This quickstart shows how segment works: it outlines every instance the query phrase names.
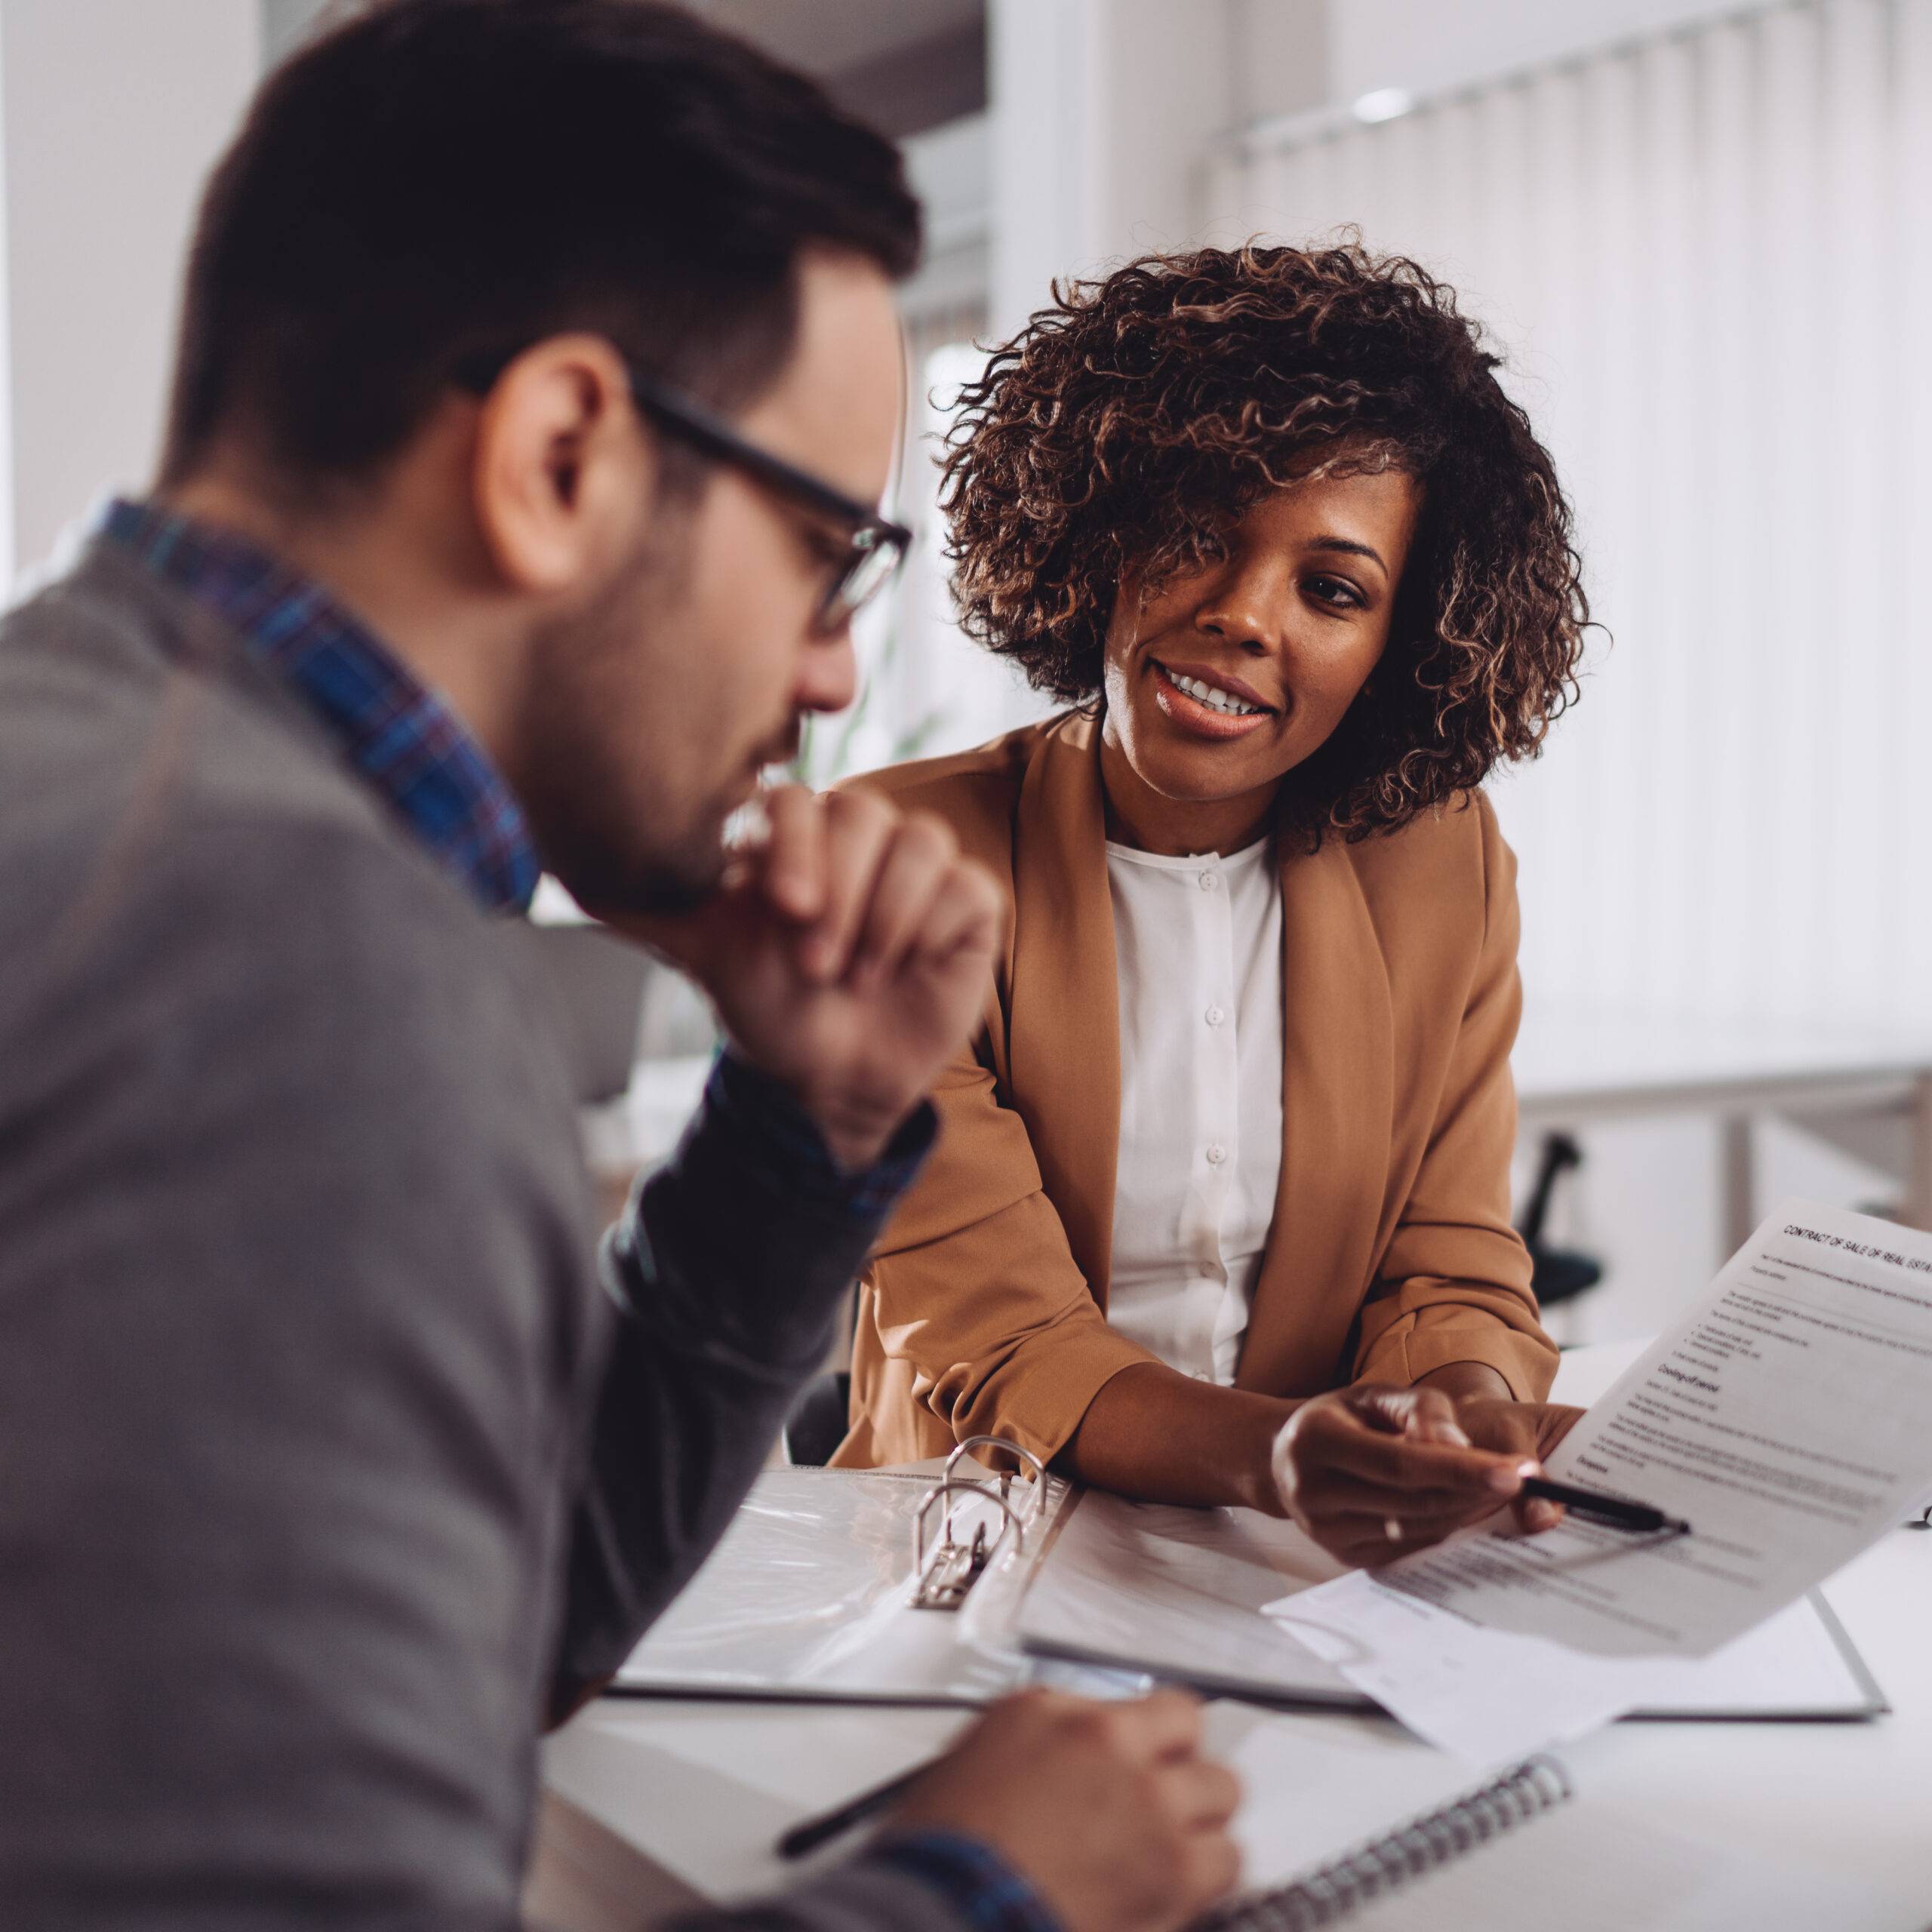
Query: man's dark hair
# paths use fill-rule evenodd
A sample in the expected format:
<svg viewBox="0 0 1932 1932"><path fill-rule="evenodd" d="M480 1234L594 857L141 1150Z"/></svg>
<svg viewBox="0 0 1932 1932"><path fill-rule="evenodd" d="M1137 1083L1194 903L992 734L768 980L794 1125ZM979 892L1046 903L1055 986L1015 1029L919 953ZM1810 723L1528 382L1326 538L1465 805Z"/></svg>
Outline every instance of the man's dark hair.
<svg viewBox="0 0 1932 1932"><path fill-rule="evenodd" d="M365 8L294 56L267 80L208 189L189 260L163 481L177 481L221 434L238 429L294 484L362 476L402 446L464 368L500 362L544 336L583 328L605 334L646 367L724 407L752 400L782 367L795 328L797 257L813 245L855 251L897 278L910 270L919 249L919 214L892 144L835 108L814 84L674 7L635 0L389 0Z"/></svg>

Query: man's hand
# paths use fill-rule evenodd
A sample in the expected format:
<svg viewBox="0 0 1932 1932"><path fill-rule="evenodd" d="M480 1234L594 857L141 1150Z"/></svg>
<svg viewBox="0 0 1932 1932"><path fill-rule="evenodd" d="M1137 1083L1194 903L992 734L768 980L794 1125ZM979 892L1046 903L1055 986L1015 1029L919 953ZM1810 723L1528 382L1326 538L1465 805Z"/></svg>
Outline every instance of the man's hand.
<svg viewBox="0 0 1932 1932"><path fill-rule="evenodd" d="M1325 1394L1304 1402L1275 1438L1272 1463L1275 1482L1287 1515L1326 1551L1351 1565L1371 1566L1429 1546L1517 1498L1523 1476L1540 1472L1536 1428L1491 1413L1521 1407L1530 1415L1563 1416L1564 1429L1578 1411L1552 1411L1482 1397L1457 1398L1442 1389L1361 1384Z"/></svg>
<svg viewBox="0 0 1932 1932"><path fill-rule="evenodd" d="M961 855L951 830L931 814L903 814L870 794L844 792L821 798L790 786L763 794L770 836L735 860L719 892L688 917L617 922L692 975L711 998L735 1051L792 1091L820 1127L835 1158L850 1171L872 1164L977 1021L1005 913L1002 897L990 873Z"/></svg>
<svg viewBox="0 0 1932 1932"><path fill-rule="evenodd" d="M1044 1691L1026 1692L995 1707L941 1762L918 1782L888 1820L888 1831L943 1829L986 1844L1035 1888L1067 1932L1170 1932L1189 1922L1230 1891L1239 1874L1239 1855L1227 1829L1240 1798L1232 1772L1201 1757L1199 1706L1184 1694L1166 1690L1136 1701L1104 1704Z"/></svg>

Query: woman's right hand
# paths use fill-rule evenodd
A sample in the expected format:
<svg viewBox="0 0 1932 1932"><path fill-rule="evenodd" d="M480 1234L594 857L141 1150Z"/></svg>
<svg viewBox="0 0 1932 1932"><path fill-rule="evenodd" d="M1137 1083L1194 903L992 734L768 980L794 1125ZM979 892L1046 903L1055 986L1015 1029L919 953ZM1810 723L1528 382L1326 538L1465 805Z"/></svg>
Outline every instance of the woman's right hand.
<svg viewBox="0 0 1932 1932"><path fill-rule="evenodd" d="M1459 1423L1454 1399L1439 1389L1364 1384L1337 1390L1304 1401L1275 1438L1272 1460L1273 1478L1285 1514L1327 1552L1351 1566L1374 1566L1435 1543L1454 1531L1491 1515L1516 1496L1523 1477L1538 1469L1534 1459L1477 1449Z"/></svg>

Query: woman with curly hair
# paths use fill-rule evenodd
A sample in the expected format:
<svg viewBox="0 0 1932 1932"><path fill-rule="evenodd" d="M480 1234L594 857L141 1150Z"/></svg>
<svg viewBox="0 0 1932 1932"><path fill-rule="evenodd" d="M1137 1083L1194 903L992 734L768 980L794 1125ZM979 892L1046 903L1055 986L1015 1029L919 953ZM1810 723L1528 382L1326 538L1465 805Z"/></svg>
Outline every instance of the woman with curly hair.
<svg viewBox="0 0 1932 1932"><path fill-rule="evenodd" d="M1072 709L973 752L895 768L859 782L938 814L1013 888L1015 924L978 1038L937 1096L943 1131L863 1280L845 1466L924 1457L981 1432L1007 1437L1086 1481L1146 1500L1285 1511L1345 1561L1402 1554L1499 1507L1575 1413L1544 1405L1556 1352L1539 1325L1527 1253L1507 1219L1515 1103L1507 1060L1519 1012L1514 863L1479 785L1497 762L1533 752L1572 691L1587 616L1565 503L1549 460L1450 291L1409 261L1262 246L1143 260L1057 295L971 387L945 469L958 598L968 629ZM1555 1520L1552 1505L1517 1500L1527 1527Z"/></svg>

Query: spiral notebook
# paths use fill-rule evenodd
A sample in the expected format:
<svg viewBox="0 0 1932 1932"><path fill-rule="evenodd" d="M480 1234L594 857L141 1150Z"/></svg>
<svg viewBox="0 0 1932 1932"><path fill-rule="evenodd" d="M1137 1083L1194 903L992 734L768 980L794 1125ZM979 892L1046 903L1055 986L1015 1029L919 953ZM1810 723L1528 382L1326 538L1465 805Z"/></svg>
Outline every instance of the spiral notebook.
<svg viewBox="0 0 1932 1932"><path fill-rule="evenodd" d="M1218 1932L1297 1932L1337 1925L1355 1932L1924 1932L1924 1900L1878 1892L1850 1870L1829 1875L1686 1837L1623 1806L1617 1793L1633 1788L1626 1751L1596 1739L1502 1770L1478 1774L1386 1723L1355 1723L1223 1701L1204 1710L1205 1749L1238 1771L1245 1794L1233 1828L1244 1856L1244 1893L1207 1922ZM851 1855L853 1840L832 1840L801 1865L780 1859L775 1843L789 1828L924 1761L955 1737L966 1713L930 1709L820 1706L806 1721L777 1726L759 1717L610 1703L585 1715L546 1746L545 1780L707 1900L739 1900L794 1885Z"/></svg>
<svg viewBox="0 0 1932 1932"><path fill-rule="evenodd" d="M1471 1783L1444 1758L1389 1735L1223 1705L1211 1713L1209 1743L1242 1774L1249 1798L1235 1824L1247 1872L1244 1894L1202 1922L1201 1932L1303 1932L1344 1924L1361 1932L1441 1932L1444 1926L1481 1926L1486 1932L1915 1932L1915 1909L1846 1875L1763 1860L1678 1836L1588 1792L1589 1749L1535 1758Z"/></svg>

